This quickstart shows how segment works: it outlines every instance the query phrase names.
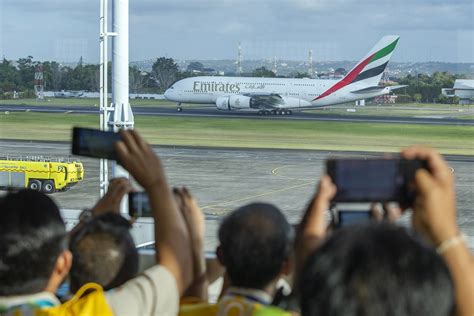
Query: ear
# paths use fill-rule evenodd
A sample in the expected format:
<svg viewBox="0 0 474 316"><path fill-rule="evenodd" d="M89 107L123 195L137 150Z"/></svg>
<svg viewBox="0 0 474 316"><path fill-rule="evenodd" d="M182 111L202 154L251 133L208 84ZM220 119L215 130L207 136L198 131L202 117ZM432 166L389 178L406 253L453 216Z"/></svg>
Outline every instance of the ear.
<svg viewBox="0 0 474 316"><path fill-rule="evenodd" d="M222 266L226 266L225 265L223 258L222 249L220 244L218 247L217 245L216 251L216 255L219 262Z"/></svg>
<svg viewBox="0 0 474 316"><path fill-rule="evenodd" d="M65 278L66 278L71 268L73 258L72 253L68 250L64 250L58 257L56 261L55 265L45 290L52 293L55 293L57 289Z"/></svg>

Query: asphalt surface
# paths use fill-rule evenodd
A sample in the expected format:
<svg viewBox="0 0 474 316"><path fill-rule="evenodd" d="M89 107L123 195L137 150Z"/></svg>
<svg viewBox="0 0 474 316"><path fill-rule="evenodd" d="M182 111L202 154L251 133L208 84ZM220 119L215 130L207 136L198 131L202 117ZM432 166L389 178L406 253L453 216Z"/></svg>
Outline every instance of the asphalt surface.
<svg viewBox="0 0 474 316"><path fill-rule="evenodd" d="M206 250L214 250L216 245L216 231L220 219L232 210L247 203L255 201L271 202L281 208L291 222L296 223L300 220L303 211L315 189L316 183L324 171L324 161L329 156L348 157L367 157L377 155L373 153L353 152L336 152L293 150L229 149L169 147L153 147L162 159L168 177L172 186L187 186L196 198L206 215ZM468 237L468 244L474 251L474 214L472 210L474 203L474 156L446 156L456 179L458 215L458 221L463 231ZM85 180L67 192L56 193L51 196L63 209L81 209L93 206L99 195L99 161L94 159L81 158L85 168ZM13 141L0 141L0 155L24 155L67 156L71 153L69 143ZM135 224L134 234L138 244L152 240L152 226L148 220L142 220ZM400 219L401 224L407 224L409 219L409 213ZM71 219L67 223L71 225L76 222Z"/></svg>
<svg viewBox="0 0 474 316"><path fill-rule="evenodd" d="M374 123L413 124L438 125L447 125L474 126L474 120L466 120L455 118L408 117L386 116L345 115L312 113L293 111L293 115L278 116L280 115L259 116L256 112L244 111L233 111L227 112L223 111L219 111L211 107L206 107L198 108L194 107L190 108L183 106L183 112L177 112L176 109L167 107L138 107L134 106L133 111L134 115L187 117L227 118L242 119L274 119L297 120L328 121ZM21 112L27 111L32 112L54 113L87 114L99 114L99 108L92 106L71 106L67 105L61 106L41 106L19 105L0 105L0 111Z"/></svg>

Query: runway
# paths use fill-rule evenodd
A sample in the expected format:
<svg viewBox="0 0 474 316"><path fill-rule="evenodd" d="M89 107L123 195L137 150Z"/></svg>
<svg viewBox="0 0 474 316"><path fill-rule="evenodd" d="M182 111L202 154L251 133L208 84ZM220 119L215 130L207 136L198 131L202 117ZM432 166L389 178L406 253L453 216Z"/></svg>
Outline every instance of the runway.
<svg viewBox="0 0 474 316"><path fill-rule="evenodd" d="M341 152L259 149L230 149L171 147L158 147L153 147L161 158L171 185L176 186L186 185L197 199L206 215L206 250L213 250L216 245L216 230L220 219L231 210L253 201L271 202L281 208L292 223L298 223L305 208L315 189L317 181L324 171L324 162L327 157L334 156L368 157L381 154L358 152ZM458 218L462 231L468 236L469 247L474 250L474 213L472 209L474 202L474 174L473 170L474 156L446 156L456 178ZM56 193L50 196L63 208L70 209L91 208L98 198L99 178L99 161L94 159L82 158L85 168L85 180L67 192ZM0 140L0 154L68 156L71 152L69 143L43 142L9 141ZM145 220L135 224L135 228L144 230L147 234L137 237L142 240L152 236L150 222ZM399 220L406 225L409 220L409 213Z"/></svg>
<svg viewBox="0 0 474 316"><path fill-rule="evenodd" d="M474 120L466 120L454 118L405 117L389 116L344 115L311 113L294 111L292 115L280 116L276 115L268 116L259 116L256 112L244 111L231 111L229 112L219 111L211 107L204 107L200 108L183 106L183 112L177 112L176 109L167 107L135 107L134 105L133 110L134 115L182 117L196 117L238 119L291 120L310 121L326 121L349 122L372 123L411 124L440 125L474 126ZM19 112L63 113L76 114L99 114L99 108L92 106L75 106L71 105L57 106L6 105L0 105L0 111Z"/></svg>

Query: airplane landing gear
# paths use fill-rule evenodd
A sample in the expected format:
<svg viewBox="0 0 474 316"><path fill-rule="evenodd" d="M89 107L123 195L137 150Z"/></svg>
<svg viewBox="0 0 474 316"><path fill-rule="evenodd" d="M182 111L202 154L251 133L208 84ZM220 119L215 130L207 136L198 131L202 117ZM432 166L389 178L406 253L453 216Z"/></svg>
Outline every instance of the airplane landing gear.
<svg viewBox="0 0 474 316"><path fill-rule="evenodd" d="M177 110L176 108L177 112L182 112L183 110L181 106L181 103L178 103L177 106Z"/></svg>
<svg viewBox="0 0 474 316"><path fill-rule="evenodd" d="M258 115L292 115L292 111L290 110L286 110L282 109L284 110L260 110L258 111Z"/></svg>

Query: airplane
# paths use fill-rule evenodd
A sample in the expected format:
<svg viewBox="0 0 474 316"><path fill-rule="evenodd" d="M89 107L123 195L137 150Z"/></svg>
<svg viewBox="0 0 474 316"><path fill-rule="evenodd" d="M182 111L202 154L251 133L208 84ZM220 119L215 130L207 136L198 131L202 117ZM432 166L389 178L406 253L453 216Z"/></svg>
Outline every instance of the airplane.
<svg viewBox="0 0 474 316"><path fill-rule="evenodd" d="M406 86L383 86L379 85L380 80L399 39L398 35L389 35L382 38L369 52L365 57L340 80L320 79L274 78L240 77L210 76L189 77L178 81L165 91L164 96L169 101L177 102L177 111L182 112L181 103L210 104L215 104L218 110L226 111L243 110L255 110L260 115L292 115L292 110L309 109L366 99L390 93L392 91Z"/></svg>

